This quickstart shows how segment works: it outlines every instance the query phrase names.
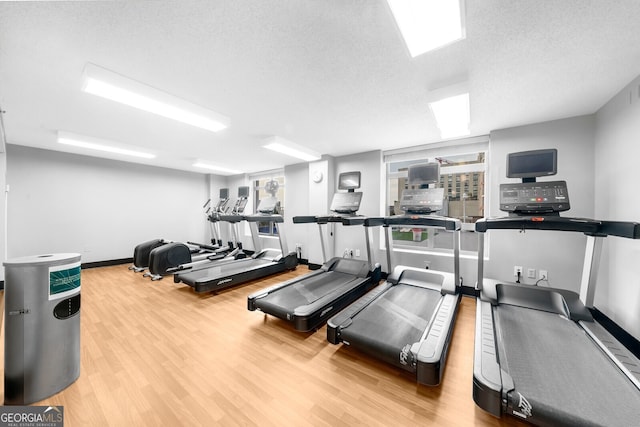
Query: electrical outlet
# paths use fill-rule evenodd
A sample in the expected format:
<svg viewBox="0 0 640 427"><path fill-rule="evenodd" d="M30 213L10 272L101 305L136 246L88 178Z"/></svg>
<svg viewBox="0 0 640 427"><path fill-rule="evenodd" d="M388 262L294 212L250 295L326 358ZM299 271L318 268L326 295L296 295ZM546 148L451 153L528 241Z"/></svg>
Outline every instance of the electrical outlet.
<svg viewBox="0 0 640 427"><path fill-rule="evenodd" d="M528 268L527 271L527 277L533 279L537 278L536 277L536 269L530 268Z"/></svg>
<svg viewBox="0 0 640 427"><path fill-rule="evenodd" d="M546 280L548 280L549 279L548 272L547 270L541 270L543 269L539 270L539 279Z"/></svg>
<svg viewBox="0 0 640 427"><path fill-rule="evenodd" d="M355 251L355 255L356 257L360 257L361 256L360 249L356 249Z"/></svg>
<svg viewBox="0 0 640 427"><path fill-rule="evenodd" d="M296 243L296 250L297 258L302 258L302 245L300 243Z"/></svg>
<svg viewBox="0 0 640 427"><path fill-rule="evenodd" d="M521 266L514 266L513 275L517 277L518 275L519 272L521 277L523 272L523 267Z"/></svg>

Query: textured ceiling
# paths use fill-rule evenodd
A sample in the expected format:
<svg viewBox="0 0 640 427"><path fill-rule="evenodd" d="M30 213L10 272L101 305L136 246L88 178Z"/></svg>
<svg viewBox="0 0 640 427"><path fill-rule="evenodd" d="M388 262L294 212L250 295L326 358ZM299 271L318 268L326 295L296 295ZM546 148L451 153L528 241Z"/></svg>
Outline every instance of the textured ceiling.
<svg viewBox="0 0 640 427"><path fill-rule="evenodd" d="M7 142L50 149L82 152L56 143L56 130L70 131L159 151L160 156L148 163L189 170L195 159L204 159L248 172L278 168L297 160L261 148L263 138L277 135L320 152L336 156L378 149L390 149L439 141L439 134L427 104L429 91L467 79L470 90L472 135L481 135L495 129L593 113L640 73L640 1L530 0L466 0L466 39L412 59L409 55L386 3L380 0L269 0L179 1L89 2L0 2L0 105L3 110ZM217 134L168 120L81 92L81 72L88 61L211 109L230 118L231 126Z"/></svg>

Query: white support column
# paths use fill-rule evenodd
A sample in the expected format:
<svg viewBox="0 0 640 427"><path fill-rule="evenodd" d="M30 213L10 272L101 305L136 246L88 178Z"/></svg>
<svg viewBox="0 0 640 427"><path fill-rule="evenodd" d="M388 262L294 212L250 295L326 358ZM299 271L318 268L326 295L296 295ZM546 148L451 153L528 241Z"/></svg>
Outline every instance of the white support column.
<svg viewBox="0 0 640 427"><path fill-rule="evenodd" d="M484 234L486 233L480 232L476 232L478 239L478 249L477 253L478 259L478 274L476 286L476 290L483 290L483 279L484 271L483 273L484 261Z"/></svg>
<svg viewBox="0 0 640 427"><path fill-rule="evenodd" d="M588 308L593 308L593 303L599 267L600 255L601 256L603 237L587 236L587 241L585 249L585 255L581 281L580 288L580 301Z"/></svg>
<svg viewBox="0 0 640 427"><path fill-rule="evenodd" d="M283 222L278 222L274 224L276 224L281 251L283 257L288 255L289 253L288 245L287 240L285 235L284 224Z"/></svg>
<svg viewBox="0 0 640 427"><path fill-rule="evenodd" d="M454 259L454 273L456 289L460 284L460 264L459 260L460 248L460 239L461 231L456 229L453 233L454 245L453 243Z"/></svg>
<svg viewBox="0 0 640 427"><path fill-rule="evenodd" d="M373 251L373 246L372 241L373 243L372 227L368 227L364 227L367 255L367 259L369 266L370 271L374 271L373 270L375 263L375 259Z"/></svg>
<svg viewBox="0 0 640 427"><path fill-rule="evenodd" d="M393 269L393 247L392 230L392 226L384 226L385 239L387 258L387 269L388 269L387 273L390 275Z"/></svg>
<svg viewBox="0 0 640 427"><path fill-rule="evenodd" d="M327 254L325 238L323 229L322 224L316 224L318 225L320 240L322 251L322 264L326 263L327 259Z"/></svg>

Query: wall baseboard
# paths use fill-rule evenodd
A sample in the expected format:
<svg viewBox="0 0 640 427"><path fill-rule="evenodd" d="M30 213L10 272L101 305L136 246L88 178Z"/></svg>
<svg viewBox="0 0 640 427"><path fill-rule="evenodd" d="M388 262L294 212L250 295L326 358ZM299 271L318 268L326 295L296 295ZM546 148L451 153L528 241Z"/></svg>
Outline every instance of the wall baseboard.
<svg viewBox="0 0 640 427"><path fill-rule="evenodd" d="M122 259L118 259L102 261L94 262L82 263L81 266L82 269L94 268L101 267L118 265L125 264L133 264L133 258L124 258Z"/></svg>
<svg viewBox="0 0 640 427"><path fill-rule="evenodd" d="M466 296L477 297L479 296L479 291L474 288L475 287L465 286L464 285L460 287L462 295Z"/></svg>

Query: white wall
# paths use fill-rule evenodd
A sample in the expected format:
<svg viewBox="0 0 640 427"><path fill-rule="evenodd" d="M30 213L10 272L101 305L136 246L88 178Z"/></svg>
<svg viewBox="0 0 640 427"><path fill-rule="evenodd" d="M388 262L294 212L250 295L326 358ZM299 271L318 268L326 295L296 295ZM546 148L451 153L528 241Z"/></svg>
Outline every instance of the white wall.
<svg viewBox="0 0 640 427"><path fill-rule="evenodd" d="M285 196L285 221L282 227L284 229L287 242L290 251L295 251L296 245L300 245L302 249L302 258L308 259L310 252L313 246L309 240L310 235L317 237L317 229L315 224L293 224L292 217L302 215L309 215L308 206L310 201L309 180L309 167L307 163L301 163L285 167L285 183L286 187Z"/></svg>
<svg viewBox="0 0 640 427"><path fill-rule="evenodd" d="M83 262L105 261L132 257L135 244L155 238L202 241L207 235L206 217L201 209L209 194L207 179L204 175L19 146L9 145L7 152L7 182L10 186L8 205L8 258L54 252L81 252Z"/></svg>
<svg viewBox="0 0 640 427"><path fill-rule="evenodd" d="M219 195L220 189L225 188L229 189L229 202L227 206L230 210L234 205L237 194L237 188L230 188L228 184L229 178L227 177L214 174L207 175L209 192L209 196L211 200L211 206L215 205L219 199ZM230 235L227 224L223 223L218 223L221 235L219 237L225 245L230 241ZM211 224L207 224L207 242L209 242L213 235Z"/></svg>
<svg viewBox="0 0 640 427"><path fill-rule="evenodd" d="M336 158L335 168L336 186L339 174L344 172L361 171L361 187L358 191L363 193L361 204L358 214L366 216L380 216L381 212L382 200L380 196L380 179L382 159L382 152L378 150L359 154L339 157ZM336 224L335 231L334 252L335 256L343 256L344 250L349 249L354 251L354 258L359 258L355 255L358 250L362 259L366 259L367 253L364 228L360 226L344 226ZM378 244L378 233L373 233L375 248ZM384 264L379 258L373 261ZM332 193L336 191L334 186Z"/></svg>
<svg viewBox="0 0 640 427"><path fill-rule="evenodd" d="M7 240L6 242L7 235L5 226L6 224L6 216L5 212L6 204L5 200L6 198L5 194L6 182L6 153L4 144L0 143L0 189L2 190L0 193L0 237L1 235L0 244L0 263L7 259L6 248ZM0 264L0 281L4 281L4 266Z"/></svg>
<svg viewBox="0 0 640 427"><path fill-rule="evenodd" d="M595 162L595 171L597 178L595 185L595 214L597 218L640 222L640 199L638 195L638 182L636 175L640 157L640 99L639 95L640 77L638 77L607 103L596 115ZM640 241L636 241L611 237L606 239L603 248L603 255L595 299L595 306L631 334L640 340L640 249Z"/></svg>
<svg viewBox="0 0 640 427"><path fill-rule="evenodd" d="M359 215L380 215L380 171L382 159L381 150L354 155L335 158L325 155L322 160L309 163L302 163L285 168L286 189L286 213L285 224L290 250L295 250L295 245L300 244L303 250L302 256L311 263L322 264L322 251L317 224L293 224L292 217L298 215L320 215L329 213L330 202L336 189L338 175L343 172L360 171L362 180L360 191L364 193ZM327 259L333 256L341 256L346 248L360 251L360 259L366 259L366 247L363 227L345 227L339 224L331 224L327 227L323 226L323 230L328 247ZM322 172L321 182L314 182L312 178L315 172Z"/></svg>
<svg viewBox="0 0 640 427"><path fill-rule="evenodd" d="M558 149L558 175L538 179L541 181L566 180L568 187L571 209L560 215L576 217L593 217L594 213L593 188L595 180L594 175L594 149L595 117L590 115L495 131L491 132L488 190L491 194L489 208L485 216L502 216L506 213L499 211L499 184L519 181L506 178L506 157L508 153L527 150L554 148ZM548 271L550 286L578 291L580 282L586 237L581 234L544 231L529 231L525 233L509 230L489 231L489 261L485 263L485 276L507 281L514 281L513 266L523 266L525 273L527 268L544 269ZM534 279L524 279L525 283L535 283Z"/></svg>

